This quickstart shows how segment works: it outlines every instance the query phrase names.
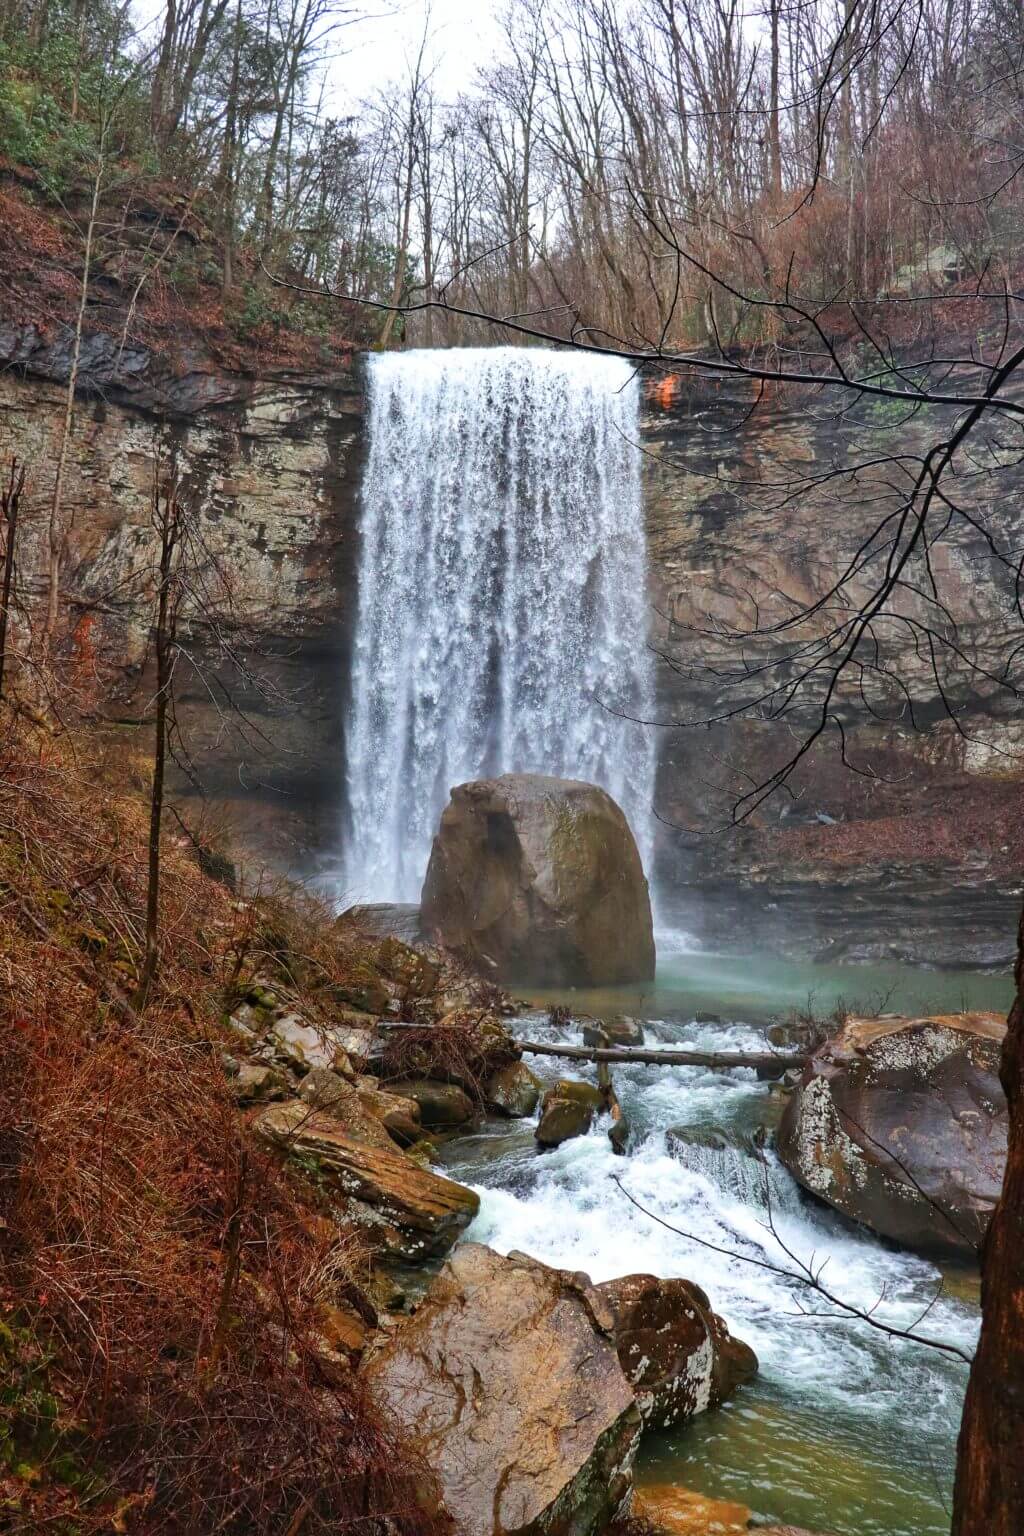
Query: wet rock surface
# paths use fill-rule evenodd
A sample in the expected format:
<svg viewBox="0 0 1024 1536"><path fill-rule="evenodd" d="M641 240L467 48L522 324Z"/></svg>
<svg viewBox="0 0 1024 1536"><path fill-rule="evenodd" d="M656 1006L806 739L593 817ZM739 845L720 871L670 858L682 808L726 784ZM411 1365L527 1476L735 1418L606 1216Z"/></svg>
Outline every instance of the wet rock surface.
<svg viewBox="0 0 1024 1536"><path fill-rule="evenodd" d="M511 774L456 787L442 816L424 884L421 917L424 932L453 950L495 981L543 984L608 985L652 978L655 958L649 891L636 845L621 809L597 786L538 775Z"/></svg>
<svg viewBox="0 0 1024 1536"><path fill-rule="evenodd" d="M623 1014L599 1021L584 1024L582 1035L584 1044L591 1047L612 1046L637 1047L643 1046L645 1041L644 1029L641 1021Z"/></svg>
<svg viewBox="0 0 1024 1536"><path fill-rule="evenodd" d="M436 1498L461 1536L597 1536L627 1500L632 1487L632 1464L640 1433L640 1416L606 1329L607 1315L584 1278L568 1275L516 1254L505 1258L478 1244L466 1244L454 1252L415 1315L365 1366L364 1379L371 1395L414 1443L437 1478Z"/></svg>
<svg viewBox="0 0 1024 1536"><path fill-rule="evenodd" d="M445 1254L479 1209L479 1198L472 1190L423 1168L393 1145L385 1132L386 1145L372 1145L346 1133L337 1120L296 1100L268 1108L254 1123L260 1136L312 1166L343 1202L348 1213L377 1233L391 1253L412 1261Z"/></svg>
<svg viewBox="0 0 1024 1536"><path fill-rule="evenodd" d="M751 1512L748 1507L737 1502L717 1499L675 1484L646 1484L634 1493L633 1513L649 1522L656 1536L747 1536Z"/></svg>
<svg viewBox="0 0 1024 1536"><path fill-rule="evenodd" d="M847 1216L910 1248L974 1255L984 1235L1001 1186L1006 1154L1007 1110L998 1075L1005 1020L995 1013L969 1013L914 1019L850 1019L841 1031L816 1051L785 1109L777 1137L778 1155L801 1184Z"/></svg>
<svg viewBox="0 0 1024 1536"><path fill-rule="evenodd" d="M488 1081L485 1096L486 1108L508 1118L524 1118L533 1114L539 1101L541 1088L540 1080L523 1061L517 1061L498 1069Z"/></svg>
<svg viewBox="0 0 1024 1536"><path fill-rule="evenodd" d="M603 1103L600 1091L591 1084L578 1080L563 1079L556 1082L543 1096L540 1119L534 1135L541 1147L554 1147L571 1138L586 1134Z"/></svg>
<svg viewBox="0 0 1024 1536"><path fill-rule="evenodd" d="M647 1427L668 1428L720 1404L758 1370L757 1358L748 1345L732 1337L725 1322L713 1312L706 1294L697 1285L682 1279L662 1279L640 1273L595 1286L613 1314L613 1335L621 1366L636 1395L641 1414Z"/></svg>
<svg viewBox="0 0 1024 1536"><path fill-rule="evenodd" d="M462 1126L471 1121L476 1113L473 1101L457 1084L423 1078L398 1081L390 1085L395 1093L415 1103L418 1108L422 1124L431 1130Z"/></svg>

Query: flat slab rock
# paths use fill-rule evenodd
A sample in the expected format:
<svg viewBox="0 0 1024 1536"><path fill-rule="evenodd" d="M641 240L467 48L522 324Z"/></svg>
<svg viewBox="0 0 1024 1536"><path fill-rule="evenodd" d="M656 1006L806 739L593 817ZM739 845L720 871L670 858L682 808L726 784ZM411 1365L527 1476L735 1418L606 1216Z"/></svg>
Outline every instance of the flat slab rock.
<svg viewBox="0 0 1024 1536"><path fill-rule="evenodd" d="M436 1497L460 1536L597 1536L631 1495L633 1462L641 1427L639 1412L606 1329L611 1317L585 1278L554 1270L521 1255L500 1256L482 1245L464 1244L451 1257L416 1313L363 1369L368 1392L411 1439L437 1477Z"/></svg>
<svg viewBox="0 0 1024 1536"><path fill-rule="evenodd" d="M396 1147L372 1146L346 1135L337 1121L297 1100L270 1107L254 1122L257 1134L292 1153L313 1159L338 1193L369 1209L392 1250L411 1261L445 1254L479 1209L479 1198L474 1191L420 1166Z"/></svg>
<svg viewBox="0 0 1024 1536"><path fill-rule="evenodd" d="M784 1112L776 1143L781 1160L808 1190L847 1216L910 1248L973 1255L981 1243L1001 1188L1007 1146L1007 1108L998 1073L1006 1020L994 1013L965 1013L917 1018L852 1019L812 1056Z"/></svg>

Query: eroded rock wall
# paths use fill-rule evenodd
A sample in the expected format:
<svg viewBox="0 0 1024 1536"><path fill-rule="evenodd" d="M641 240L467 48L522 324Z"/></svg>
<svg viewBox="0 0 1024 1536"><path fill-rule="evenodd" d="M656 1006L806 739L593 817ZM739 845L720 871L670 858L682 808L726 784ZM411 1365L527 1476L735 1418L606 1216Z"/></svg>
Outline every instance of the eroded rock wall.
<svg viewBox="0 0 1024 1536"><path fill-rule="evenodd" d="M223 379L217 384L150 382L143 391L86 377L89 394L78 401L62 497L69 530L63 590L70 603L68 652L81 693L114 717L128 722L143 715L149 690L148 616L144 593L158 551L151 510L155 477L176 479L211 561L219 561L231 584L224 629L243 666L226 663L207 624L191 623L186 642L198 665L179 670L178 689L188 739L204 783L220 797L258 797L273 811L273 850L285 863L336 817L345 679L354 584L356 512L362 445L361 369L356 361L324 381ZM45 540L63 420L64 388L54 379L8 372L0 376L0 452L17 454L29 469L20 554L19 592L26 605L39 601L45 590Z"/></svg>
<svg viewBox="0 0 1024 1536"><path fill-rule="evenodd" d="M825 593L876 523L905 497L909 476L893 457L924 453L950 423L937 408L913 418L877 408L843 416L827 398L755 400L751 390L679 378L649 382L644 420L645 496L651 574L653 641L660 654L658 712L662 722L657 809L665 820L660 847L661 886L674 892L680 921L712 941L791 942L826 957L924 958L937 964L1006 964L1012 954L1024 845L1021 787L1024 717L1014 693L996 687L995 677L1019 678L1020 625L1009 575L965 519L955 519L932 555L939 593L956 631L925 598L905 591L897 602L901 618L875 625L878 668L851 670L833 702L829 729L801 762L787 789L756 805L756 789L797 749L817 723L821 693L801 695L781 718L773 715L779 697L753 710L766 687L766 663L782 655L783 638L762 635L731 642L726 633L771 624ZM988 444L981 475L977 456L958 465L947 486L957 503L980 516L1005 550L1018 542L1021 475ZM938 684L922 625L950 632L964 657L938 649ZM848 605L866 593L870 569L841 595ZM826 620L836 622L841 603L833 601Z"/></svg>

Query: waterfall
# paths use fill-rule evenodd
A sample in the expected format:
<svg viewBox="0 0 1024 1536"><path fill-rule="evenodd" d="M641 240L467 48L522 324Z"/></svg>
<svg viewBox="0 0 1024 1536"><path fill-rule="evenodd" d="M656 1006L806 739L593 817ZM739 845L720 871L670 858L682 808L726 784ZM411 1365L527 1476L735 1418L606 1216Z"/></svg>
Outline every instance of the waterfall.
<svg viewBox="0 0 1024 1536"><path fill-rule="evenodd" d="M654 664L647 647L646 565L637 442L639 391L633 372L623 359L567 352L499 348L416 351L376 356L369 361L369 454L362 499L359 589L348 734L346 896L353 900L418 900L434 831L453 784L506 771L535 771L599 783L622 805L649 865L655 732L624 716L651 717Z"/></svg>

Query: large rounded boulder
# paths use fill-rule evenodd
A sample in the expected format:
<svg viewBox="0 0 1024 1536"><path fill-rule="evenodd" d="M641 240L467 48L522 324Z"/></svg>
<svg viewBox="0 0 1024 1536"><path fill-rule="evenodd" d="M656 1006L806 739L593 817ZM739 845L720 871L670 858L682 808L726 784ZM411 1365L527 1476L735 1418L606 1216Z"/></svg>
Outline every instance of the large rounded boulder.
<svg viewBox="0 0 1024 1536"><path fill-rule="evenodd" d="M732 1336L724 1320L712 1311L710 1301L700 1287L684 1279L663 1279L647 1274L634 1274L595 1286L613 1316L613 1335L622 1369L633 1388L645 1426L667 1429L720 1404L758 1371L758 1360L751 1347Z"/></svg>
<svg viewBox="0 0 1024 1536"><path fill-rule="evenodd" d="M595 1536L628 1504L632 1487L632 1466L641 1428L640 1415L607 1331L608 1312L585 1278L554 1270L516 1253L506 1258L470 1242L455 1251L413 1317L388 1339L363 1370L370 1398L419 1453L437 1483L431 1501L436 1512L447 1514L458 1536Z"/></svg>
<svg viewBox="0 0 1024 1536"><path fill-rule="evenodd" d="M623 813L606 792L591 784L537 775L511 774L455 787L435 838L423 891L421 918L424 932L497 981L550 985L600 986L648 980L654 975L655 953L649 891L636 844Z"/></svg>
<svg viewBox="0 0 1024 1536"><path fill-rule="evenodd" d="M997 1014L968 1013L920 1018L853 1019L813 1054L787 1105L778 1134L778 1155L801 1184L840 1212L904 1246L928 1251L973 1254L981 1243L1001 1188L1007 1145L1007 1108L998 1075L1005 1020Z"/></svg>

